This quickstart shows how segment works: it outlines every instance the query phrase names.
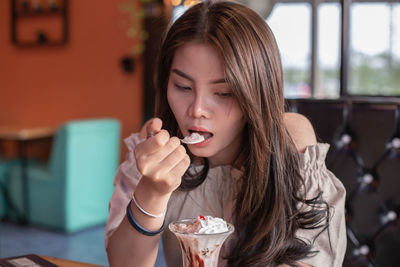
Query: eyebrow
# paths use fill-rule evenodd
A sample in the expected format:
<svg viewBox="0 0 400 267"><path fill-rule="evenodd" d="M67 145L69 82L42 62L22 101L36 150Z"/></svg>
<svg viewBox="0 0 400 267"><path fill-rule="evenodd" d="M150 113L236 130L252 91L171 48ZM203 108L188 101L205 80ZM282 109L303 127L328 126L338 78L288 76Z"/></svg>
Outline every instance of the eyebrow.
<svg viewBox="0 0 400 267"><path fill-rule="evenodd" d="M171 71L174 73L192 82L194 82L194 79L187 74L175 68ZM226 82L225 78L221 78L221 79L214 80L210 82L211 84L226 83Z"/></svg>

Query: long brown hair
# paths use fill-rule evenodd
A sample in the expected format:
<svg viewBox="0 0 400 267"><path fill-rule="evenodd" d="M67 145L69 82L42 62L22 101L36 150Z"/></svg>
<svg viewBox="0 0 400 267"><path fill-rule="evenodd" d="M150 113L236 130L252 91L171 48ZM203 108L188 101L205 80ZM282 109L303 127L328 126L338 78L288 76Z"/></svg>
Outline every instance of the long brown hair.
<svg viewBox="0 0 400 267"><path fill-rule="evenodd" d="M307 200L300 194L303 182L300 172L298 153L285 128L284 120L285 105L283 90L282 68L279 53L274 36L265 21L249 8L233 2L214 2L207 1L196 5L188 10L172 25L165 38L161 48L156 77L157 94L156 103L156 115L162 118L165 127L172 134L178 135L179 131L177 123L167 101L167 87L171 65L176 50L190 41L198 41L213 45L219 52L225 63L225 77L239 103L247 122L243 134L243 164L244 170L239 190L236 197L235 224L238 234L238 241L227 259L230 266L263 266L284 263L294 265L296 261L310 255L311 245L296 238L295 232L300 228L326 227L327 209L321 209L319 196L311 200ZM184 176L181 188L187 190L199 185L205 178L209 166L205 165L205 172L194 179L188 174ZM301 203L312 207L306 211L298 209Z"/></svg>

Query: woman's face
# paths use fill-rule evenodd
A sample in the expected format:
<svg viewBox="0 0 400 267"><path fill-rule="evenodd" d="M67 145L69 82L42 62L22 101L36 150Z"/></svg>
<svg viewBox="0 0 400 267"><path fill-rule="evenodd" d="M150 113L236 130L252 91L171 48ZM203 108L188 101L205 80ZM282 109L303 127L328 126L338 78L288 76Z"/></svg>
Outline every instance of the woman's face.
<svg viewBox="0 0 400 267"><path fill-rule="evenodd" d="M231 164L236 158L241 148L242 136L242 132L245 125L245 119L236 99L233 95L230 86L225 82L224 63L216 49L210 45L199 43L189 43L179 48L175 53L171 67L167 91L168 103L176 119L183 136L186 136L193 132L197 132L206 138L203 142L197 144L187 145L192 154L198 157L207 157L212 166L218 165Z"/></svg>

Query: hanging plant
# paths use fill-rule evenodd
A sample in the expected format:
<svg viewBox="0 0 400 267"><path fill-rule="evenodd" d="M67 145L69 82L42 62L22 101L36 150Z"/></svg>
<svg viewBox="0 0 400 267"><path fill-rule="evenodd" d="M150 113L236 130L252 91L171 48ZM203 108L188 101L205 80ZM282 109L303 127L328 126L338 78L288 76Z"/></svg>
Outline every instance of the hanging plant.
<svg viewBox="0 0 400 267"><path fill-rule="evenodd" d="M144 41L148 38L148 34L144 28L143 22L145 15L144 9L143 8L143 4L153 1L151 0L125 0L119 4L119 10L127 16L125 20L122 22L122 26L126 29L126 36L134 43L129 52L133 57L139 56L143 53L145 48L144 45Z"/></svg>

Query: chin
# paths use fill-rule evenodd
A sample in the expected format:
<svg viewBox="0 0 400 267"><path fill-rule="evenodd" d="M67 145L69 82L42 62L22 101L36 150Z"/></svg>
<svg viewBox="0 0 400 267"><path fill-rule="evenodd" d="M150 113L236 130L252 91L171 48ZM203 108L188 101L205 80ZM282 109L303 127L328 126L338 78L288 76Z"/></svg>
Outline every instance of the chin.
<svg viewBox="0 0 400 267"><path fill-rule="evenodd" d="M194 148L190 149L189 147L189 149L191 153L192 154L197 157L202 158L208 158L214 155L214 154L203 150Z"/></svg>

